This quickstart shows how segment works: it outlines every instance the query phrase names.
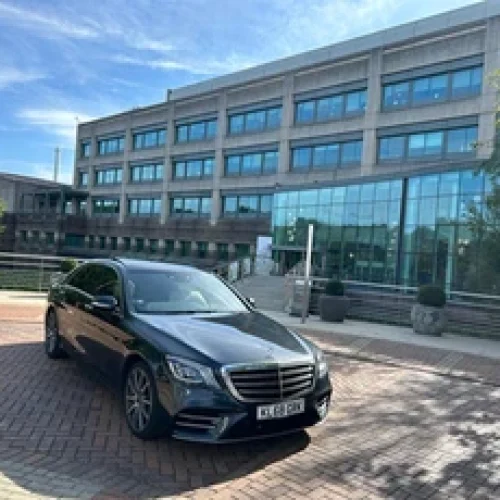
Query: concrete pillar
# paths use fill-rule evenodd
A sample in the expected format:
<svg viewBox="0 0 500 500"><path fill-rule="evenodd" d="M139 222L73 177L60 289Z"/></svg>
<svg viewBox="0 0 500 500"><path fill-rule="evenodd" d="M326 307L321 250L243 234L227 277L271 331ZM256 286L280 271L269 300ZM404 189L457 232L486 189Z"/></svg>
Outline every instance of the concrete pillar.
<svg viewBox="0 0 500 500"><path fill-rule="evenodd" d="M172 158L169 152L171 151L175 143L174 105L172 104L167 110L167 137L164 156L164 167L162 189L162 203L160 221L161 224L165 224L166 220L169 218L170 212L169 192L168 189L170 182L173 176L172 172L173 164Z"/></svg>
<svg viewBox="0 0 500 500"><path fill-rule="evenodd" d="M381 101L381 82L382 60L382 50L376 49L371 52L368 64L368 73L367 106L365 112L363 131L363 143L362 164L361 169L362 175L369 175L373 173L373 168L376 163L377 147L376 128L377 130L377 116L380 111Z"/></svg>
<svg viewBox="0 0 500 500"><path fill-rule="evenodd" d="M289 142L290 131L294 124L294 114L295 114L293 97L294 89L294 80L292 75L287 75L283 81L283 98L282 121L282 125L280 131L279 156L278 170L279 178L284 178L290 167L290 140Z"/></svg>
<svg viewBox="0 0 500 500"><path fill-rule="evenodd" d="M123 155L122 174L122 181L121 188L120 201L119 224L123 224L126 216L127 208L127 188L128 182L130 178L129 163L129 154L133 148L133 141L132 132L130 126L130 117L129 117L125 134L125 142Z"/></svg>
<svg viewBox="0 0 500 500"><path fill-rule="evenodd" d="M212 186L212 211L210 219L211 225L216 225L221 215L221 207L220 186L221 180L224 176L224 162L225 162L223 146L227 130L227 96L225 92L222 92L218 98L218 112L217 135L215 141L215 161Z"/></svg>

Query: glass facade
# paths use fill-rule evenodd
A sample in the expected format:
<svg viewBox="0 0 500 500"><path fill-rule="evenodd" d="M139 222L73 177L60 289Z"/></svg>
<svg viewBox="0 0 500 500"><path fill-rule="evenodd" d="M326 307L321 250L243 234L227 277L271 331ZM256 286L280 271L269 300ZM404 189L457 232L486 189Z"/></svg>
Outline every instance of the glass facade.
<svg viewBox="0 0 500 500"><path fill-rule="evenodd" d="M260 110L230 115L228 119L228 134L233 135L247 133L258 132L275 129L281 127L281 106L279 106Z"/></svg>
<svg viewBox="0 0 500 500"><path fill-rule="evenodd" d="M481 93L483 74L482 66L481 66L449 72L388 84L383 86L383 96L382 109L387 110L423 106L429 104L448 101L454 99L466 98L475 96Z"/></svg>
<svg viewBox="0 0 500 500"><path fill-rule="evenodd" d="M90 157L91 149L91 142L89 141L82 141L80 145L80 157L83 158L88 158Z"/></svg>
<svg viewBox="0 0 500 500"><path fill-rule="evenodd" d="M273 245L277 252L303 252L305 248L308 224L313 223L315 228L313 263L327 276L348 280L415 286L428 283L440 283L449 290L474 292L497 293L500 276L496 255L491 256L489 236L473 231L471 224L471 209L488 218L486 198L493 189L486 175L469 170L463 170L388 181L309 190L282 192L274 195L273 208Z"/></svg>
<svg viewBox="0 0 500 500"><path fill-rule="evenodd" d="M326 121L338 120L344 117L355 116L361 115L365 113L367 94L365 89L336 95L325 96L320 98L301 101L296 103L295 108L295 122L298 124L303 124Z"/></svg>

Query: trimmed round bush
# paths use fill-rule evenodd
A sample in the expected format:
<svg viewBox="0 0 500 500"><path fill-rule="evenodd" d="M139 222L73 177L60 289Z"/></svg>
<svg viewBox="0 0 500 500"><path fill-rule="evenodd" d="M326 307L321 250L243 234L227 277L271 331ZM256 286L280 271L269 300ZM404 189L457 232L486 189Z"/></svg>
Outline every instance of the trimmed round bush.
<svg viewBox="0 0 500 500"><path fill-rule="evenodd" d="M61 260L60 266L61 272L65 273L69 273L70 272L77 267L77 261L74 259L69 259L69 258L62 261Z"/></svg>
<svg viewBox="0 0 500 500"><path fill-rule="evenodd" d="M324 294L330 296L344 296L345 290L344 284L340 281L336 280L331 280L327 282L327 283L324 290Z"/></svg>
<svg viewBox="0 0 500 500"><path fill-rule="evenodd" d="M417 296L417 300L421 305L442 308L446 303L446 296L443 289L437 285L424 285L419 287Z"/></svg>

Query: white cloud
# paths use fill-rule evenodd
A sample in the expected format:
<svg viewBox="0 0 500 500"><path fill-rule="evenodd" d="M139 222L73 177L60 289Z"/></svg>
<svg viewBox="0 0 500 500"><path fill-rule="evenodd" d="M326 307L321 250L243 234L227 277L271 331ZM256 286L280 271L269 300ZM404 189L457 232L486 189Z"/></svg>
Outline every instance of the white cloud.
<svg viewBox="0 0 500 500"><path fill-rule="evenodd" d="M22 71L15 68L4 67L0 69L0 90L19 84L27 83L43 79L45 76L39 72L33 71Z"/></svg>
<svg viewBox="0 0 500 500"><path fill-rule="evenodd" d="M19 111L16 115L21 122L32 127L38 127L47 133L58 136L63 141L61 145L74 147L76 135L76 130L77 120L81 122L93 120L93 117L77 111L69 111L64 109L42 108L27 108Z"/></svg>
<svg viewBox="0 0 500 500"><path fill-rule="evenodd" d="M152 69L167 71L176 70L180 70L199 75L217 75L234 72L240 70L259 64L261 61L253 59L247 59L235 53L233 53L223 59L219 59L207 58L198 60L193 58L189 59L185 59L181 62L171 59L153 59L132 57L121 54L117 55L111 57L112 62L119 64L148 67Z"/></svg>
<svg viewBox="0 0 500 500"><path fill-rule="evenodd" d="M63 19L55 16L38 12L32 9L24 9L0 1L0 18L4 18L16 22L25 27L37 28L42 30L48 34L58 34L80 39L91 38L95 38L99 36L98 31L89 26L82 24L74 24Z"/></svg>

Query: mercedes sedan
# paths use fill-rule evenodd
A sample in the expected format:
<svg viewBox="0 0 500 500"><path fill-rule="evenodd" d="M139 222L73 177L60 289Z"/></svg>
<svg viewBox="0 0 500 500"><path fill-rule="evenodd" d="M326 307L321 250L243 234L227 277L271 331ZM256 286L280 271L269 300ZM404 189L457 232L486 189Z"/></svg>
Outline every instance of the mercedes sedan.
<svg viewBox="0 0 500 500"><path fill-rule="evenodd" d="M69 354L90 364L113 383L122 395L124 415L132 433L142 439L150 439L166 433L181 439L216 443L256 438L291 432L316 424L326 417L330 402L331 389L327 364L321 351L307 340L255 310L251 301L216 276L187 266L122 259L106 259L84 263L50 288L46 320L45 350L50 359Z"/></svg>

